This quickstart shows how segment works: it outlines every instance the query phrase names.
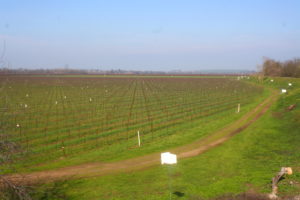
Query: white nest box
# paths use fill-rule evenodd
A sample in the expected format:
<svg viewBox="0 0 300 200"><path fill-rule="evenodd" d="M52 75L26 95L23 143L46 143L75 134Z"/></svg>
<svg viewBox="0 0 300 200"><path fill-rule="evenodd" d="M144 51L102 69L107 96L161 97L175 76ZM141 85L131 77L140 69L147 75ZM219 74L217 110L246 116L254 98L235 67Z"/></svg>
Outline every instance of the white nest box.
<svg viewBox="0 0 300 200"><path fill-rule="evenodd" d="M285 89L281 89L281 93L286 93L288 91Z"/></svg>
<svg viewBox="0 0 300 200"><path fill-rule="evenodd" d="M166 153L161 153L161 162L162 166L164 164L176 164L177 162L177 156L176 154L172 154L169 152L164 152Z"/></svg>

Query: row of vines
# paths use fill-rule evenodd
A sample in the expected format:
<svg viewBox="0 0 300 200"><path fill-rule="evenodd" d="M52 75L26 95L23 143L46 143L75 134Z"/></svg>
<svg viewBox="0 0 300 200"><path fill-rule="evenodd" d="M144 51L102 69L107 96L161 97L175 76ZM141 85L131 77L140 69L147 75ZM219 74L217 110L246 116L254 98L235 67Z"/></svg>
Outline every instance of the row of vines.
<svg viewBox="0 0 300 200"><path fill-rule="evenodd" d="M20 145L27 152L27 156L17 158L23 162L29 159L37 158L40 162L47 160L54 160L64 157L72 158L93 151L99 151L116 146L127 149L137 148L136 131L140 132L143 146L150 145L161 140L166 140L173 134L185 134L185 130L203 123L210 123L221 118L225 118L229 111L234 115L238 104L245 105L251 102L256 97L262 93L263 89L246 83L231 79L205 78L181 78L111 77L107 78L75 77L10 77L0 76L1 89L0 102L1 125L2 139L7 138Z"/></svg>

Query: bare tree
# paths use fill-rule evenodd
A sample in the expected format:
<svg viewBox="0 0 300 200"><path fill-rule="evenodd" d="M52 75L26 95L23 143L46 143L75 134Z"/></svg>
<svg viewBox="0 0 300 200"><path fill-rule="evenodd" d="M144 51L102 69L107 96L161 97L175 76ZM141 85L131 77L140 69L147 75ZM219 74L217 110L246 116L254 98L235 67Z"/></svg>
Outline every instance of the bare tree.
<svg viewBox="0 0 300 200"><path fill-rule="evenodd" d="M9 179L5 178L5 177L1 171L0 172L0 199L6 200L10 200L14 199L19 200L31 200L31 198L25 186L21 184L17 184L13 181ZM15 155L19 153L21 153L22 149L21 150L20 146L13 142L9 141L6 137L1 134L0 149L0 165L4 165L8 166L9 169L12 169L11 162L12 164Z"/></svg>
<svg viewBox="0 0 300 200"><path fill-rule="evenodd" d="M288 60L284 62L275 61L275 60L267 58L264 58L264 61L262 66L261 73L266 76L274 76L293 77L300 77L300 59Z"/></svg>

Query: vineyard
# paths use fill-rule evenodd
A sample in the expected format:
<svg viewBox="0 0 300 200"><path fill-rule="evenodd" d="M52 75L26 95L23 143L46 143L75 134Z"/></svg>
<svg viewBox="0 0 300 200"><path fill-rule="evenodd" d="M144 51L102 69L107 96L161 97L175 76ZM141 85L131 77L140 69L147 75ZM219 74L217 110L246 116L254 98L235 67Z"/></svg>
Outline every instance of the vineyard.
<svg viewBox="0 0 300 200"><path fill-rule="evenodd" d="M238 115L237 107L241 104L241 111L260 97L264 92L263 88L231 78L191 78L179 77L175 78L153 77L58 77L0 76L1 89L0 100L0 132L1 140L10 141L18 145L22 151L16 155L16 164L24 167L57 161L76 163L96 160L100 161L117 159L117 154L128 154L128 152L143 148L150 152L153 146L157 147L156 150L162 150L164 145L172 141L172 138L182 139L186 137L195 138L201 137L210 124ZM142 146L138 145L137 136L139 131ZM192 135L187 133L193 128L198 128ZM180 144L180 140L175 143Z"/></svg>

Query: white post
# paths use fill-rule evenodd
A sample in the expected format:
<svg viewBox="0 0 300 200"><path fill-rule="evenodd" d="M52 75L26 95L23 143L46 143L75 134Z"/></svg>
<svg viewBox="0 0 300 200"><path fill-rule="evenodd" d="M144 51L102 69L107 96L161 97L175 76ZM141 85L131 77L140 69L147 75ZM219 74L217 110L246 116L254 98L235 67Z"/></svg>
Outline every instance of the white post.
<svg viewBox="0 0 300 200"><path fill-rule="evenodd" d="M238 113L240 112L240 104L238 104L237 114Z"/></svg>
<svg viewBox="0 0 300 200"><path fill-rule="evenodd" d="M138 144L140 148L140 136L139 131L137 132L138 138Z"/></svg>

